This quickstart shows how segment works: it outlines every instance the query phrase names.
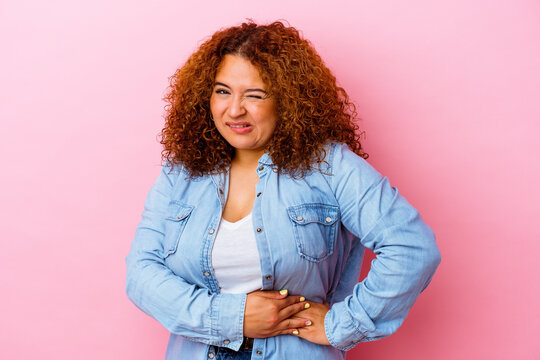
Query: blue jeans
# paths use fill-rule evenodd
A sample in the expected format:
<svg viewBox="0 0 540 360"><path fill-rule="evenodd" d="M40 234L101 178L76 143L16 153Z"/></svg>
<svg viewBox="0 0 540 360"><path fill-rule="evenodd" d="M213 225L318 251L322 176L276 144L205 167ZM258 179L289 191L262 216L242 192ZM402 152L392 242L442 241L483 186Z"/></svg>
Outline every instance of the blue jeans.
<svg viewBox="0 0 540 360"><path fill-rule="evenodd" d="M237 352L227 348L221 347L216 347L216 355L214 359L215 360L251 360L252 350L247 350L241 349Z"/></svg>

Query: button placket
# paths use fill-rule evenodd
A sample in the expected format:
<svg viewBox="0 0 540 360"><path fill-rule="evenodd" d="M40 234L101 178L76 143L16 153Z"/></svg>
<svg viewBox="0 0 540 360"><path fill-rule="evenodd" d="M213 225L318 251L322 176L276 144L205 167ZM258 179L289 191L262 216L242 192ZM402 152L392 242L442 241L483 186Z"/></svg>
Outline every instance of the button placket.
<svg viewBox="0 0 540 360"><path fill-rule="evenodd" d="M262 206L262 196L265 190L265 181L263 181L264 175L268 172L270 167L263 164L261 164L257 169L257 173L261 181L256 186L255 192L256 196L253 209L255 234L258 245L264 249L267 245L264 226L264 221L260 218L259 213ZM273 285L273 266L263 257L261 257L261 268L263 275L263 289L271 289Z"/></svg>
<svg viewBox="0 0 540 360"><path fill-rule="evenodd" d="M205 271L204 270L203 275L208 278L209 276L210 278L211 273L209 271ZM209 230L209 233L210 235L214 234L215 230L215 228L214 230L213 228Z"/></svg>

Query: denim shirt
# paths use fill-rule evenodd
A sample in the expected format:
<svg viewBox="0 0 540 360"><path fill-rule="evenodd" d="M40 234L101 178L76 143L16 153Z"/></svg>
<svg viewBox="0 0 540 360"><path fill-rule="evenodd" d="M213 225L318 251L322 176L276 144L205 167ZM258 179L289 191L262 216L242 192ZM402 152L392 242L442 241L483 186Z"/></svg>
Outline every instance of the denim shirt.
<svg viewBox="0 0 540 360"><path fill-rule="evenodd" d="M263 290L288 289L289 294L305 296L309 301L328 302L331 307L324 320L325 333L332 347L312 343L293 335L280 335L254 341L252 359L345 359L345 352L360 342L374 340L390 335L400 326L417 297L428 284L441 260L433 233L418 213L383 176L345 145L334 143L327 148L326 164L300 179L277 173L268 153L260 157L252 219L260 259ZM165 167L151 189L128 256L126 291L131 301L171 332L165 359L211 359L216 346L238 350L243 340L243 322L246 294L222 294L211 265L211 249L227 197L228 174L216 174L190 179L182 167ZM376 257L366 278L358 282L365 247L374 250Z"/></svg>

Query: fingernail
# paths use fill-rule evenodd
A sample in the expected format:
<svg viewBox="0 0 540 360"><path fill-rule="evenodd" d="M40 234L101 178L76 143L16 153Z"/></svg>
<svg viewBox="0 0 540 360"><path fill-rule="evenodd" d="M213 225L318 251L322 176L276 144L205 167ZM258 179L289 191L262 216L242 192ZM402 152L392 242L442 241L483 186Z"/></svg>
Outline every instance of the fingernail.
<svg viewBox="0 0 540 360"><path fill-rule="evenodd" d="M308 326L312 325L312 322L309 320L305 322L305 325Z"/></svg>
<svg viewBox="0 0 540 360"><path fill-rule="evenodd" d="M288 292L288 290L286 289L284 289L280 291L281 296L282 295L286 295Z"/></svg>
<svg viewBox="0 0 540 360"><path fill-rule="evenodd" d="M305 301L305 297L301 296L299 300L301 301L299 302L301 302Z"/></svg>
<svg viewBox="0 0 540 360"><path fill-rule="evenodd" d="M310 304L308 303L307 302L304 306L305 310L306 309L310 308Z"/></svg>
<svg viewBox="0 0 540 360"><path fill-rule="evenodd" d="M298 335L299 334L298 330L294 330L292 333L295 335Z"/></svg>

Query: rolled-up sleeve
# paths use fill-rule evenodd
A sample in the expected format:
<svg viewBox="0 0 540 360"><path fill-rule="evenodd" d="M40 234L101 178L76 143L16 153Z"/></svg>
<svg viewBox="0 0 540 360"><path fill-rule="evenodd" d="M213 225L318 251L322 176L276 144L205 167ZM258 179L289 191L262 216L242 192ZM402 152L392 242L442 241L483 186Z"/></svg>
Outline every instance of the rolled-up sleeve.
<svg viewBox="0 0 540 360"><path fill-rule="evenodd" d="M126 258L127 269L126 284L126 292L130 300L140 309L157 320L169 331L198 342L227 347L238 350L243 340L243 320L246 297L244 294L213 294L206 289L190 283L173 273L165 264L163 254L163 243L165 228L165 214L171 195L179 174L164 165L161 173L148 194L140 223L138 224L130 252Z"/></svg>
<svg viewBox="0 0 540 360"><path fill-rule="evenodd" d="M376 257L366 278L354 286L353 292L342 301L335 303L327 314L325 320L325 329L328 339L333 346L342 350L349 350L359 342L379 339L393 333L402 323L411 307L421 292L429 283L441 260L441 256L436 244L434 233L422 219L418 211L409 204L390 183L363 159L357 156L344 145L340 145L335 148L332 161L333 175L331 177L332 187L339 204L344 226L359 239L363 246L374 251Z"/></svg>

